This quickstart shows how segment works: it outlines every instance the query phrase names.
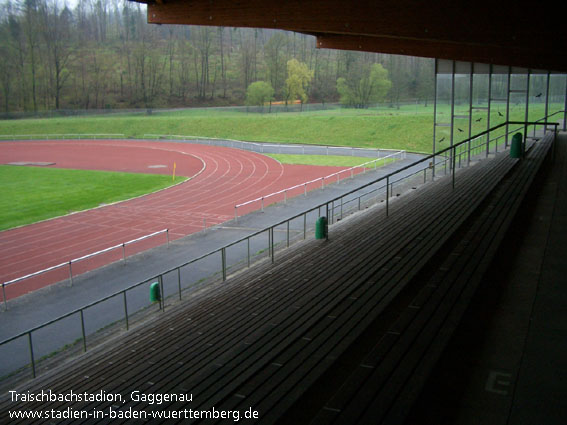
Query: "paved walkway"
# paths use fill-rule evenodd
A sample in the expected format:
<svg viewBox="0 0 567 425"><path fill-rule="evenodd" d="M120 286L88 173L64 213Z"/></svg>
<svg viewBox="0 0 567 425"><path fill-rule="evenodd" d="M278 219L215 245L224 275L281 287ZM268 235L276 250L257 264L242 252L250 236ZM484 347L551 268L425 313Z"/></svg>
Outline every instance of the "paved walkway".
<svg viewBox="0 0 567 425"><path fill-rule="evenodd" d="M553 165L546 163L547 172L541 175L530 195L524 203L522 212L513 223L512 229L493 264L449 348L444 355L407 423L411 424L510 425L536 424L557 425L567 423L567 262L565 258L567 227L567 132L559 136Z"/></svg>

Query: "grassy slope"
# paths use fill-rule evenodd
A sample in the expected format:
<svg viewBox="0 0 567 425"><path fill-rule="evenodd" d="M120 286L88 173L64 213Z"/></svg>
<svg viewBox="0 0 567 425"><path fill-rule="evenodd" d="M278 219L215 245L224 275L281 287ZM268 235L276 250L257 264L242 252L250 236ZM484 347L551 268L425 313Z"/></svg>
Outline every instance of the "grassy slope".
<svg viewBox="0 0 567 425"><path fill-rule="evenodd" d="M397 148L404 147L413 150L427 151L431 149L432 125L432 109L420 107L416 108L396 110L397 109L350 110L338 109L316 112L265 114L202 109L179 112L132 115L125 115L0 121L0 134L122 133L129 137L142 137L147 134L183 135L225 138L252 141L283 142L366 147Z"/></svg>
<svg viewBox="0 0 567 425"><path fill-rule="evenodd" d="M294 164L307 165L328 166L352 167L372 161L372 158L365 157L349 156L321 155L304 155L282 154L268 154L266 155L273 158L284 164ZM372 163L366 166L368 168L374 168L374 164ZM382 166L384 163L383 161L378 163L378 166Z"/></svg>
<svg viewBox="0 0 567 425"><path fill-rule="evenodd" d="M121 173L15 166L0 166L0 230L6 229L98 206L103 203L110 203L138 196L150 192L158 190L173 184L171 176L144 174ZM177 177L176 182L183 181L184 177Z"/></svg>
<svg viewBox="0 0 567 425"><path fill-rule="evenodd" d="M197 136L235 139L239 140L366 147L375 148L404 149L410 151L431 152L433 133L433 107L405 106L400 109L386 108L372 108L364 110L344 109L332 109L320 111L262 114L222 109L196 109L168 112L155 112L151 115L140 114L132 115L123 114L100 116L0 121L0 135L18 134L111 133L124 134L128 137L142 137L146 134ZM455 128L463 128L463 132L455 131L455 142L462 140L468 135L468 120L455 119ZM482 118L480 122L473 121L472 135L486 129L486 118L483 113L476 113L472 119ZM446 105L438 105L437 111L439 122L450 122L450 108ZM511 107L511 119L524 120L523 107ZM445 136L445 144L449 137L447 127L437 127L437 141ZM500 124L503 120L494 109L491 119L491 126ZM533 105L534 113L529 115L543 116L543 105ZM461 108L455 112L460 114L467 112ZM441 144L439 148L447 147Z"/></svg>

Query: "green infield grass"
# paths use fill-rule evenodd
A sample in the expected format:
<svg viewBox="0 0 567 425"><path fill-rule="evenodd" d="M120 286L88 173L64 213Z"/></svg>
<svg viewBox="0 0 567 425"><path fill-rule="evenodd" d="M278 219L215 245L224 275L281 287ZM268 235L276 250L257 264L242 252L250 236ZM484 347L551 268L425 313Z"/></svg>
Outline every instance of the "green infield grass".
<svg viewBox="0 0 567 425"><path fill-rule="evenodd" d="M0 231L71 213L131 198L162 189L185 180L185 177L176 177L174 183L171 176L161 175L78 170L5 165L0 167Z"/></svg>

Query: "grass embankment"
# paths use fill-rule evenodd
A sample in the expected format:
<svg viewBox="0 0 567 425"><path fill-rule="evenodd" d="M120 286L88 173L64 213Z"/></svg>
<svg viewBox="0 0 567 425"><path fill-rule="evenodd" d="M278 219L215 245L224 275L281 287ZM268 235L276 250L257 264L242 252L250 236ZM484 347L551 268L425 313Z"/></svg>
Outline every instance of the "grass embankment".
<svg viewBox="0 0 567 425"><path fill-rule="evenodd" d="M0 121L0 134L58 134L119 133L129 137L142 137L147 134L196 136L267 142L299 143L376 148L406 149L420 151L430 151L433 125L432 108L419 107L410 109L399 109L381 108L364 110L344 109L333 109L321 111L262 114L228 110L203 109L168 112L155 112L151 114L117 115Z"/></svg>
<svg viewBox="0 0 567 425"><path fill-rule="evenodd" d="M140 174L31 167L23 166L0 166L0 230L3 230L63 215L138 196L161 189L185 180L185 177L177 177L174 183L171 176L148 174Z"/></svg>
<svg viewBox="0 0 567 425"><path fill-rule="evenodd" d="M351 156L319 155L269 154L266 155L277 160L283 164L302 165L330 166L347 167L354 167L362 164L369 163L366 168L375 168L374 162L370 163L374 158ZM387 162L393 161L393 159L385 159L387 160L378 161L377 166L379 167L383 165Z"/></svg>
<svg viewBox="0 0 567 425"><path fill-rule="evenodd" d="M9 120L0 121L0 135L29 134L123 134L127 137L143 137L147 134L193 136L268 142L296 143L392 149L403 149L409 151L431 153L433 136L433 106L405 105L399 109L384 107L371 108L362 110L338 108L317 111L274 113L247 113L245 109L200 108L175 111L154 111L150 116L144 113L41 119ZM454 143L468 138L468 120L455 118ZM477 111L473 114L472 129L473 135L485 130L487 119L485 111ZM437 110L438 123L447 123L451 121L451 111L449 105L438 105ZM444 139L436 148L441 149L447 147L450 136L448 127L438 127L436 137L437 141ZM497 113L506 112L503 107L494 107L490 120L491 127L504 122L504 116ZM523 105L510 107L511 120L524 120L525 116ZM544 104L530 105L530 119L544 116ZM468 105L461 105L455 108L455 115L467 115Z"/></svg>

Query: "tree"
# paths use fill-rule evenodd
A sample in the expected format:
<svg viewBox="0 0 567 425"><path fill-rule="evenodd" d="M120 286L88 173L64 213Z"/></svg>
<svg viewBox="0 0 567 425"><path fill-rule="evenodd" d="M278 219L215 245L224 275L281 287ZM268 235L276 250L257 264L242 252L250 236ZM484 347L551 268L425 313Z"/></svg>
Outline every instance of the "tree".
<svg viewBox="0 0 567 425"><path fill-rule="evenodd" d="M24 5L24 20L25 32L30 58L29 60L31 68L31 78L33 109L35 113L38 109L37 92L37 81L36 77L37 73L36 62L36 50L38 43L38 33L37 29L38 25L38 5L36 0L25 0Z"/></svg>
<svg viewBox="0 0 567 425"><path fill-rule="evenodd" d="M306 91L307 88L314 75L314 71L310 70L305 63L300 62L296 59L292 59L287 62L287 69L288 77L286 80L286 88L287 94L286 101L293 101L299 98L301 102L301 107L308 99Z"/></svg>
<svg viewBox="0 0 567 425"><path fill-rule="evenodd" d="M39 30L43 38L45 45L45 50L44 52L47 57L47 69L50 89L50 93L54 100L55 110L60 108L62 90L65 83L70 74L66 66L72 50L69 46L71 13L66 6L61 12L56 1L50 3L42 3L40 8L41 18Z"/></svg>
<svg viewBox="0 0 567 425"><path fill-rule="evenodd" d="M339 92L341 104L352 107L359 108L366 108L372 102L376 102L382 100L391 88L392 84L388 77L388 71L383 68L381 64L373 64L369 69L367 66L365 71L363 67L352 68L347 78L341 77L337 80L337 91Z"/></svg>
<svg viewBox="0 0 567 425"><path fill-rule="evenodd" d="M0 54L3 59L0 63L0 83L3 91L4 103L4 109L7 114L10 109L10 103L13 79L11 78L14 74L14 62L11 57L9 46L5 45L0 46Z"/></svg>
<svg viewBox="0 0 567 425"><path fill-rule="evenodd" d="M310 101L332 102L338 100L337 79L344 78L347 86L368 74L373 63L382 63L388 70L392 86L387 97L395 105L408 100L427 100L433 93L433 60L360 52L317 50L314 38L278 30L233 29L192 26L182 27L148 25L145 12L139 4L114 0L81 0L67 1L68 7L63 0L0 0L0 58L0 109L12 112L79 108L184 106L188 104L243 104L248 86L253 82L262 80L272 84L275 99ZM503 82L493 81L493 91ZM288 59L297 58L288 65Z"/></svg>
<svg viewBox="0 0 567 425"><path fill-rule="evenodd" d="M199 27L198 36L196 40L196 51L199 53L198 58L200 61L200 74L196 67L196 72L199 76L197 80L198 82L198 97L201 99L205 99L209 84L210 84L210 62L213 32L214 30L209 27ZM195 60L197 60L197 56L195 56Z"/></svg>
<svg viewBox="0 0 567 425"><path fill-rule="evenodd" d="M268 83L263 81L258 81L249 85L246 94L246 105L255 105L263 107L266 102L270 102L270 113L271 111L271 100L273 100L274 94L274 90L272 86Z"/></svg>
<svg viewBox="0 0 567 425"><path fill-rule="evenodd" d="M282 91L285 72L285 56L284 48L288 42L287 37L283 32L276 32L268 41L264 47L264 54L267 71L267 76L271 84L278 96L281 95Z"/></svg>

